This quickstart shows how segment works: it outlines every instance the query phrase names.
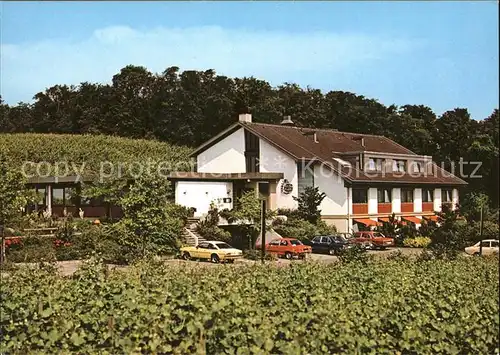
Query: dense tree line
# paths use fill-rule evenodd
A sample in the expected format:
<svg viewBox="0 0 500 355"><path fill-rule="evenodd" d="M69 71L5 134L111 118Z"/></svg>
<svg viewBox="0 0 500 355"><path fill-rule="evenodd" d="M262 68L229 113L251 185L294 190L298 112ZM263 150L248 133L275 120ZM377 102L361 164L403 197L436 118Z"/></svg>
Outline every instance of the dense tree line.
<svg viewBox="0 0 500 355"><path fill-rule="evenodd" d="M480 179L469 179L469 190L488 193L494 206L498 206L499 157L499 111L495 108L490 116L479 121L473 120L466 108L457 108L447 111L438 117L429 107L422 105L386 106L374 100L350 92L332 91L325 93L309 87L304 89L295 84L286 84L273 88L268 82L254 78L234 78L218 75L212 70L180 72L178 67L171 67L159 74L153 74L143 67L128 66L112 77L112 83L108 85L85 82L77 86L57 85L35 95L33 104L21 103L14 106L7 105L2 101L0 107L0 132L81 133L117 135L127 137L156 139L175 144L196 146L236 121L238 114L247 108L251 109L255 121L269 123L279 123L285 114L290 115L297 124L310 127L333 128L344 131L385 135L419 154L432 155L436 161L450 164L462 158L466 161L480 161L482 165L478 173L484 176ZM475 168L471 166L465 169L469 171Z"/></svg>

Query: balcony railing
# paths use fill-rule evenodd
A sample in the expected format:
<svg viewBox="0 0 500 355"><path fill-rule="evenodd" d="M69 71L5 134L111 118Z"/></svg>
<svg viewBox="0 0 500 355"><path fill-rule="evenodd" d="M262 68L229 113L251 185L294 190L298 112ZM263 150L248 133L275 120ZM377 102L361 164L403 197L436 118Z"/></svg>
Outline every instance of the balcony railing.
<svg viewBox="0 0 500 355"><path fill-rule="evenodd" d="M429 212L434 211L434 203L432 202L423 202L422 205L422 211Z"/></svg>
<svg viewBox="0 0 500 355"><path fill-rule="evenodd" d="M390 203L379 203L378 206L378 213L391 213L392 211L392 204Z"/></svg>
<svg viewBox="0 0 500 355"><path fill-rule="evenodd" d="M413 212L414 210L414 206L413 202L407 202L405 203L401 203L401 212Z"/></svg>
<svg viewBox="0 0 500 355"><path fill-rule="evenodd" d="M353 203L352 207L353 213L354 214L367 214L368 212L368 204L366 203Z"/></svg>

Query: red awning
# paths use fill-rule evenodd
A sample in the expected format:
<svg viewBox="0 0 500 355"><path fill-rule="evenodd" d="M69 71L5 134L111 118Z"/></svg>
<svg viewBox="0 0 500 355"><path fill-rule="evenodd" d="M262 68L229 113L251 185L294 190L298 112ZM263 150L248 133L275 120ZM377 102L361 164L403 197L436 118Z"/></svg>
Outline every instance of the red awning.
<svg viewBox="0 0 500 355"><path fill-rule="evenodd" d="M379 217L379 219L378 217L379 221L383 222L387 222L385 223L389 222L389 217Z"/></svg>
<svg viewBox="0 0 500 355"><path fill-rule="evenodd" d="M435 221L437 222L438 221L438 217L434 215L430 216L423 216L424 218L428 220Z"/></svg>
<svg viewBox="0 0 500 355"><path fill-rule="evenodd" d="M421 224L422 222L422 220L414 216L407 216L405 217L406 216L402 217L404 220L415 223L416 224Z"/></svg>
<svg viewBox="0 0 500 355"><path fill-rule="evenodd" d="M354 221L362 224L366 226L376 226L380 225L380 223L371 219L354 219Z"/></svg>

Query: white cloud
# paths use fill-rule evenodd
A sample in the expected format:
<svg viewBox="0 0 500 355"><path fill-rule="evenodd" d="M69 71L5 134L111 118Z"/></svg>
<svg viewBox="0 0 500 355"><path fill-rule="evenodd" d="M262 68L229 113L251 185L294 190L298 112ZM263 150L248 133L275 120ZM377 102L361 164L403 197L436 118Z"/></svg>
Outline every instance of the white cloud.
<svg viewBox="0 0 500 355"><path fill-rule="evenodd" d="M158 28L147 30L139 30L123 26L117 26L96 30L87 40L75 42L65 39L44 41L37 43L1 44L2 66L1 88L3 98L10 104L20 100L29 101L34 94L56 84L77 84L83 81L106 82L123 67L129 64L144 66L154 72L160 72L170 66L179 66L181 70L197 70L214 69L220 74L231 76L255 76L277 84L295 79L298 72L314 76L339 73L360 68L364 64L408 54L423 44L419 41L397 40L362 34L340 34L323 32L305 33L296 33L226 29L218 27L170 28Z"/></svg>

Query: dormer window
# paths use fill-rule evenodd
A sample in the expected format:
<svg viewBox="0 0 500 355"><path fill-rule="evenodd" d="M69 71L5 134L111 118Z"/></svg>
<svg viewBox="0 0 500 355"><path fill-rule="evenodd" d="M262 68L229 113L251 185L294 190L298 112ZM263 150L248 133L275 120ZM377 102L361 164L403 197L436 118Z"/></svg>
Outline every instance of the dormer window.
<svg viewBox="0 0 500 355"><path fill-rule="evenodd" d="M413 170L414 172L418 172L420 173L424 172L423 166L422 162L421 162L415 161L417 162L413 162Z"/></svg>
<svg viewBox="0 0 500 355"><path fill-rule="evenodd" d="M370 158L368 159L367 170L374 171L382 171L382 170L384 163L385 160L381 158Z"/></svg>
<svg viewBox="0 0 500 355"><path fill-rule="evenodd" d="M404 160L393 160L393 172L406 172L406 161Z"/></svg>

